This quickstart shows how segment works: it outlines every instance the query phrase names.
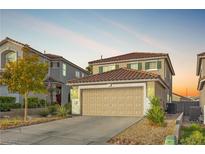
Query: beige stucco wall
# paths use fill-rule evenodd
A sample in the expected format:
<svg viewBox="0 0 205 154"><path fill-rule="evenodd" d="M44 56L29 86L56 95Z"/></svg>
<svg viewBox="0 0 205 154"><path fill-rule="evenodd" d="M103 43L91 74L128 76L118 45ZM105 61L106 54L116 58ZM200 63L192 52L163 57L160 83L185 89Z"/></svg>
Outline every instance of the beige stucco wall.
<svg viewBox="0 0 205 154"><path fill-rule="evenodd" d="M200 77L201 77L205 76L205 59L203 59L205 58L201 59L201 64L200 73Z"/></svg>
<svg viewBox="0 0 205 154"><path fill-rule="evenodd" d="M149 100L150 98L150 100L154 97L156 96L159 97L159 98L161 102L161 104L165 109L167 101L166 96L167 94L165 88L158 82L147 82L147 96Z"/></svg>
<svg viewBox="0 0 205 154"><path fill-rule="evenodd" d="M166 101L166 92L164 88L160 83L152 81L148 82L146 82L146 98L150 100L152 97L157 96L160 98L161 104L164 108L165 107ZM73 97L72 94L74 92L71 92L72 107L72 113L75 114L81 114L81 109L80 98L78 97L72 98ZM79 97L81 94L80 93L79 87L77 86L72 86L72 89L75 89L76 93L78 93ZM144 101L146 101L145 99Z"/></svg>
<svg viewBox="0 0 205 154"><path fill-rule="evenodd" d="M106 64L101 65L97 64L98 65L93 65L93 74L98 74L99 72L99 67L102 66L115 65L119 65L119 68L126 68L127 66L127 64L135 63L139 62L137 63L142 63L142 70L145 70L145 64L146 62L155 61L161 61L161 69L155 71L151 71L147 70L150 72L153 72L158 74L161 75L161 76L164 80L164 64L165 60L163 59L156 59L154 60L141 60L126 62L121 62Z"/></svg>
<svg viewBox="0 0 205 154"><path fill-rule="evenodd" d="M167 94L165 89L159 82L155 82L155 96L157 96L160 100L161 104L165 109L167 101L166 96Z"/></svg>
<svg viewBox="0 0 205 154"><path fill-rule="evenodd" d="M22 57L23 53L22 50L21 52L22 47L23 46L12 43L8 42L0 46L0 58L1 56L0 61L0 68L1 68L5 67L3 65L5 64L5 60L4 53L6 53L8 51L12 51L17 52L19 57Z"/></svg>
<svg viewBox="0 0 205 154"><path fill-rule="evenodd" d="M165 82L169 87L169 89L166 89L166 93L169 94L170 98L170 102L172 98L172 76L171 71L168 64L167 60L163 59L156 59L154 60L142 60L127 62L120 62L108 64L101 65L97 64L98 65L93 65L93 74L95 74L99 73L99 68L100 66L113 65L111 64L115 65L119 65L119 68L125 68L128 66L126 65L132 63L141 62L142 64L142 70L146 71L145 70L145 64L146 62L155 61L161 61L161 69L155 71L151 71L147 70L148 72L152 72L160 75ZM166 101L167 103L167 98Z"/></svg>
<svg viewBox="0 0 205 154"><path fill-rule="evenodd" d="M153 82L147 82L146 85L147 90L146 88L146 90L147 98L150 99L155 96L155 83Z"/></svg>
<svg viewBox="0 0 205 154"><path fill-rule="evenodd" d="M3 64L5 64L5 60L4 53L7 53L7 51L13 51L18 53L18 57L22 57L23 55L22 47L24 46L17 44L9 42L6 42L6 43L0 46L0 68L3 68ZM36 54L38 56L43 63L44 58L40 56L38 55L40 54ZM31 52L33 53L29 52L32 54L34 54L36 53Z"/></svg>
<svg viewBox="0 0 205 154"><path fill-rule="evenodd" d="M200 105L203 111L204 108L205 102L205 88L204 85L201 91L200 89Z"/></svg>

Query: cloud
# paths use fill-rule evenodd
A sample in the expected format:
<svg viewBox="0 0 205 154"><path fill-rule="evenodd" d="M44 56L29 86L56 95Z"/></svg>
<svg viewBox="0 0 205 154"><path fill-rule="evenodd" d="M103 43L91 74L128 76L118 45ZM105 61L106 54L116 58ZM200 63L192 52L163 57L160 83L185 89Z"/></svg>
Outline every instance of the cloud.
<svg viewBox="0 0 205 154"><path fill-rule="evenodd" d="M129 26L125 24L123 24L121 23L110 19L99 15L95 13L95 15L103 21L108 23L112 25L116 28L120 29L125 32L135 37L136 39L141 41L151 46L156 47L160 49L166 49L166 47L158 41L155 39L151 37L140 33L136 31L136 30Z"/></svg>
<svg viewBox="0 0 205 154"><path fill-rule="evenodd" d="M101 54L103 53L107 53L116 54L120 52L116 49L98 42L93 39L76 32L66 27L61 26L55 23L52 23L35 17L24 14L14 13L16 14L10 13L9 15L9 19L16 20L14 21L18 23L25 27L29 27L29 28L39 32L41 33L45 33L54 37L58 37L55 39L60 39L68 41L70 43L71 41L76 44L85 48L92 50Z"/></svg>

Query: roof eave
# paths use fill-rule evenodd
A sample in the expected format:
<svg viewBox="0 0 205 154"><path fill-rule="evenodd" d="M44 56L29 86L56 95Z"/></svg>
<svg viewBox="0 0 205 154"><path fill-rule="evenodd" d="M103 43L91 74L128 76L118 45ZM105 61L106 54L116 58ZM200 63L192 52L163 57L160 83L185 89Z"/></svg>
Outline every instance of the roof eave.
<svg viewBox="0 0 205 154"><path fill-rule="evenodd" d="M166 88L170 88L165 84L164 84L162 80L158 78L156 79L145 79L131 80L120 80L116 81L118 80L112 81L107 81L93 82L88 82L74 83L67 83L67 85L71 86L75 86L90 85L105 84L118 83L127 83L142 82L155 81L159 81L162 85L163 86Z"/></svg>
<svg viewBox="0 0 205 154"><path fill-rule="evenodd" d="M205 58L205 55L202 55L198 54L197 57L197 64L196 75L199 76L200 74L201 60L201 59Z"/></svg>

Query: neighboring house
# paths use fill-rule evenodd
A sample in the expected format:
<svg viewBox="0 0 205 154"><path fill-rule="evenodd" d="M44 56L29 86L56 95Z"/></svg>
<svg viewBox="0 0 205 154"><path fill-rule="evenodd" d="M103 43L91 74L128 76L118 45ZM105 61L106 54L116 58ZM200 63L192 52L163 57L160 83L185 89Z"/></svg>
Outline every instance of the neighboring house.
<svg viewBox="0 0 205 154"><path fill-rule="evenodd" d="M204 109L205 101L205 86L204 88L205 80L205 52L198 54L197 57L197 69L196 73L198 77L199 75L198 85L197 89L198 89L200 93L200 98L199 98L201 109L202 107L202 111Z"/></svg>
<svg viewBox="0 0 205 154"><path fill-rule="evenodd" d="M47 75L45 78L45 83L48 87L52 87L54 91L53 92L53 99L52 97L53 102L56 102L60 104L67 103L70 99L70 89L68 85L66 85L67 81L73 79L83 77L88 75L88 72L83 69L80 67L67 60L61 56L50 54L45 54L38 51L34 49L27 45L31 53L36 54L41 58L39 59L43 61L41 62L48 62L49 64L49 70ZM9 61L16 61L18 58L23 57L23 53L22 49L26 44L21 43L10 38L6 38L0 42L0 72L3 72L5 64ZM22 102L22 96L17 93L10 93L7 88L7 86L0 86L0 96L12 96L16 97L16 101L18 102ZM30 96L39 97L39 98L48 100L50 103L50 96L45 94L30 94Z"/></svg>
<svg viewBox="0 0 205 154"><path fill-rule="evenodd" d="M192 99L187 97L174 93L172 93L172 101L175 102L189 101L195 101Z"/></svg>
<svg viewBox="0 0 205 154"><path fill-rule="evenodd" d="M172 92L172 76L175 74L168 54L160 53L150 53L137 52L103 59L88 62L92 69L93 75L84 78L73 80L68 81L68 84L73 87L71 91L72 103L72 110L73 114L90 115L125 116L141 116L145 115L149 107L149 99L154 96L158 96L160 100L163 107L166 107L166 103L171 102Z"/></svg>

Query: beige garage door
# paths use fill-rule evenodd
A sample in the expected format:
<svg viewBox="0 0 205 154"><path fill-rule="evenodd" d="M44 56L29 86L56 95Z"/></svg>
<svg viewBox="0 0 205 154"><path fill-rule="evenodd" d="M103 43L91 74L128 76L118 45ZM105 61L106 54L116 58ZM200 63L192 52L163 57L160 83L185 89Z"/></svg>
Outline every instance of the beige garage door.
<svg viewBox="0 0 205 154"><path fill-rule="evenodd" d="M137 87L133 88L117 88L97 89L88 89L82 90L81 96L82 106L82 114L85 115L93 115L114 116L142 116L143 114L143 88L141 87L135 88Z"/></svg>

